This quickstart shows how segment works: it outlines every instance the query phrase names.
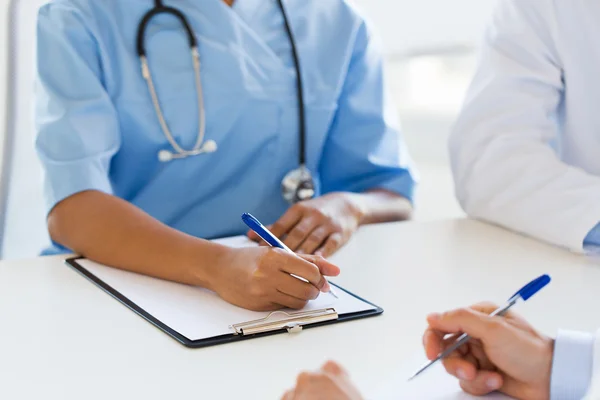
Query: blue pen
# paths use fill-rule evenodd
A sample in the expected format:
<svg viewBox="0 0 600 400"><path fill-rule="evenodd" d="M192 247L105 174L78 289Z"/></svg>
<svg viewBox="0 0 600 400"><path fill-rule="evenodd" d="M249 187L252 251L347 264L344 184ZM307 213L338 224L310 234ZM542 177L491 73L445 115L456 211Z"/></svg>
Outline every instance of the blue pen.
<svg viewBox="0 0 600 400"><path fill-rule="evenodd" d="M490 316L503 316L520 300L526 301L550 283L551 279L549 275L542 275L529 283L522 288L513 295L504 306L500 307L490 314ZM435 359L429 362L416 372L413 376L409 378L409 381L415 378L435 363L451 354L469 341L471 338L468 334L463 334L458 337L454 345L453 345L444 351Z"/></svg>
<svg viewBox="0 0 600 400"><path fill-rule="evenodd" d="M273 234L259 221L255 217L248 213L243 213L242 218L243 222L253 231L272 247L280 248L292 254L296 254L292 250L287 247L282 241ZM329 293L335 297L335 298L339 298L330 286ZM291 275L306 282L308 282L306 279L293 275Z"/></svg>

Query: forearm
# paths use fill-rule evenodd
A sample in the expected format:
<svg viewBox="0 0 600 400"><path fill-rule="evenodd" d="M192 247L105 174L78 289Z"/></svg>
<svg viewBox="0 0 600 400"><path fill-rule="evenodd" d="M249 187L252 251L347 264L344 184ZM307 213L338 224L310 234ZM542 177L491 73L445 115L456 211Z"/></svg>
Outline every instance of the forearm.
<svg viewBox="0 0 600 400"><path fill-rule="evenodd" d="M211 269L215 267L228 250L226 248L188 235L166 226L126 201L97 191L86 191L72 196L59 203L51 212L48 219L49 232L53 240L90 259L106 265L163 279L204 287L211 288Z"/></svg>
<svg viewBox="0 0 600 400"><path fill-rule="evenodd" d="M406 220L412 218L413 207L409 200L395 193L382 189L374 189L363 193L357 194L351 194L352 201L355 203L361 214L360 225Z"/></svg>

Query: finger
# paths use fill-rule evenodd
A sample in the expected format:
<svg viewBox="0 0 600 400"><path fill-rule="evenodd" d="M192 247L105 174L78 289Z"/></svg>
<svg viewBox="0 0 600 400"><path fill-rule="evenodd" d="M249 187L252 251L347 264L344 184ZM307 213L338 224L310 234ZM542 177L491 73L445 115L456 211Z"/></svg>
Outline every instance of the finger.
<svg viewBox="0 0 600 400"><path fill-rule="evenodd" d="M472 363L460 357L460 356L455 355L446 358L441 361L447 373L457 378L462 381L470 381L474 379L477 375L477 371L476 366Z"/></svg>
<svg viewBox="0 0 600 400"><path fill-rule="evenodd" d="M480 341L474 340L469 344L470 355L475 359L478 364L479 368L477 369L491 370L495 370L495 365L491 362L484 349Z"/></svg>
<svg viewBox="0 0 600 400"><path fill-rule="evenodd" d="M277 291L273 294L272 301L275 303L283 307L298 310L303 308L307 305L308 301L297 298L281 292Z"/></svg>
<svg viewBox="0 0 600 400"><path fill-rule="evenodd" d="M332 375L337 376L347 375L346 371L337 363L333 361L328 361L323 365L322 369L323 371Z"/></svg>
<svg viewBox="0 0 600 400"><path fill-rule="evenodd" d="M263 245L267 245L267 243L254 231L250 229L247 233L247 237L253 241L258 242ZM272 225L269 225L268 224L267 229L271 230L272 229Z"/></svg>
<svg viewBox="0 0 600 400"><path fill-rule="evenodd" d="M293 206L278 220L273 224L270 230L275 236L281 239L301 220L303 214L300 207Z"/></svg>
<svg viewBox="0 0 600 400"><path fill-rule="evenodd" d="M319 226L310 233L306 239L300 246L298 253L305 254L312 254L323 245L325 241L332 232L332 228L325 225Z"/></svg>
<svg viewBox="0 0 600 400"><path fill-rule="evenodd" d="M430 314L427 318L430 327L436 330L449 333L455 333L464 332L475 338L483 340L493 340L500 335L506 335L506 326L500 318L493 317L475 310L468 308L464 308L451 311L441 314Z"/></svg>
<svg viewBox="0 0 600 400"><path fill-rule="evenodd" d="M339 267L320 256L314 255L301 255L301 258L315 265L319 270L322 275L327 276L338 276L342 270Z"/></svg>
<svg viewBox="0 0 600 400"><path fill-rule="evenodd" d="M468 381L462 380L460 381L460 385L463 390L468 393L477 396L484 396L502 388L503 382L503 377L497 372L483 370L478 372L474 378Z"/></svg>
<svg viewBox="0 0 600 400"><path fill-rule="evenodd" d="M319 296L320 292L315 286L285 273L281 273L281 277L278 277L277 290L282 293L287 294L298 299L305 301L314 300Z"/></svg>
<svg viewBox="0 0 600 400"><path fill-rule="evenodd" d="M298 375L296 385L296 389L311 387L315 386L319 382L323 379L324 375L320 372L306 372L302 372L302 373Z"/></svg>
<svg viewBox="0 0 600 400"><path fill-rule="evenodd" d="M292 274L308 281L320 291L327 287L328 283L320 271L320 267L304 258L291 254L279 249L272 249L282 256L281 262L279 264L279 269L288 274Z"/></svg>
<svg viewBox="0 0 600 400"><path fill-rule="evenodd" d="M251 240L257 242L262 240L260 237L257 233L250 229L247 233L247 237Z"/></svg>
<svg viewBox="0 0 600 400"><path fill-rule="evenodd" d="M325 244L315 252L316 255L320 255L324 257L328 257L335 253L342 245L344 243L342 233L337 232L330 235L325 242Z"/></svg>
<svg viewBox="0 0 600 400"><path fill-rule="evenodd" d="M423 343L426 355L429 360L433 360L443 351L444 347L444 339L445 333L428 328L425 332L423 336Z"/></svg>
<svg viewBox="0 0 600 400"><path fill-rule="evenodd" d="M473 305L469 307L469 308L484 314L488 315L492 313L500 307L496 304L491 302L481 302ZM510 311L503 315L507 316Z"/></svg>
<svg viewBox="0 0 600 400"><path fill-rule="evenodd" d="M287 234L285 238L284 243L293 251L297 251L300 247L303 242L308 239L309 235L319 226L319 221L316 217L308 216L304 216Z"/></svg>
<svg viewBox="0 0 600 400"><path fill-rule="evenodd" d="M521 330L531 331L531 327L529 323L522 317L518 314L512 311L509 311L503 314L503 319L506 321L510 321L512 325L518 326ZM490 302L482 302L469 307L475 310L489 315L498 309L498 305Z"/></svg>

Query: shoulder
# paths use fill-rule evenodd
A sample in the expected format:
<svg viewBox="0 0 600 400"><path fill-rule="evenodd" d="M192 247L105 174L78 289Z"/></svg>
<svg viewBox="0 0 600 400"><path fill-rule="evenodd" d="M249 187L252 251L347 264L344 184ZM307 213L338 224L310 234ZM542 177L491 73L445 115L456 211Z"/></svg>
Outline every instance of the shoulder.
<svg viewBox="0 0 600 400"><path fill-rule="evenodd" d="M365 15L355 1L351 0L293 0L291 1L301 2L305 7L307 6L311 9L313 13L337 15L337 17L355 21L359 23L363 21Z"/></svg>
<svg viewBox="0 0 600 400"><path fill-rule="evenodd" d="M291 18L298 20L301 19L312 26L313 29L335 32L357 30L365 21L364 15L352 0L284 0Z"/></svg>
<svg viewBox="0 0 600 400"><path fill-rule="evenodd" d="M89 27L103 23L103 19L108 18L116 12L119 12L119 5L117 0L52 0L40 7L38 14L38 21L52 21L56 24L72 23L78 21L82 24Z"/></svg>
<svg viewBox="0 0 600 400"><path fill-rule="evenodd" d="M357 47L364 47L373 37L373 30L369 20L356 2L352 0L284 0L292 19L306 25L306 31L311 33L310 38L318 38L322 48L333 46L340 48L353 49Z"/></svg>
<svg viewBox="0 0 600 400"><path fill-rule="evenodd" d="M499 46L505 46L512 42L515 46L531 48L533 46L544 50L545 54L557 62L561 59L560 54L570 46L585 39L585 35L596 36L597 28L597 21L600 17L600 2L589 0L498 0L485 37L486 42ZM584 33L587 29L590 33Z"/></svg>
<svg viewBox="0 0 600 400"><path fill-rule="evenodd" d="M527 21L532 24L538 25L539 24L546 25L555 21L557 3L567 3L560 0L499 0L496 4L495 12L493 13L492 24L509 24L513 21Z"/></svg>

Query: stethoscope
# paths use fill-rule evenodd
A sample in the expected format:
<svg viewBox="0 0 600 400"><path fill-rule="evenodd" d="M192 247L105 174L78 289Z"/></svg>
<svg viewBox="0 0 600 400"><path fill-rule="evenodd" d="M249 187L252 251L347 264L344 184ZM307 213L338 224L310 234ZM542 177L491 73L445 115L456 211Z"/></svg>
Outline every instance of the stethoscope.
<svg viewBox="0 0 600 400"><path fill-rule="evenodd" d="M155 6L145 14L138 27L137 42L137 51L141 63L142 75L147 83L151 98L162 130L172 149L159 151L158 158L161 162L167 162L177 159L182 159L202 154L216 152L218 148L217 143L213 140L205 140L206 121L202 83L200 75L200 60L197 41L195 34L185 15L178 9L164 5L162 0L154 0ZM196 142L192 149L187 150L179 145L172 134L162 111L149 66L145 46L145 37L146 29L152 19L159 14L168 14L178 18L187 34L192 58L198 102L199 128ZM283 16L285 28L290 41L296 74L300 145L299 156L299 168L288 173L282 180L281 188L284 199L291 204L310 199L314 197L316 193L314 180L311 173L306 165L306 127L303 86L299 58L294 38L282 0L277 0Z"/></svg>

